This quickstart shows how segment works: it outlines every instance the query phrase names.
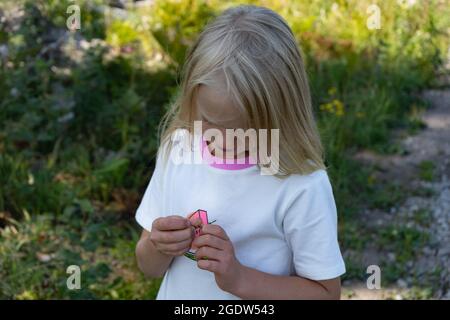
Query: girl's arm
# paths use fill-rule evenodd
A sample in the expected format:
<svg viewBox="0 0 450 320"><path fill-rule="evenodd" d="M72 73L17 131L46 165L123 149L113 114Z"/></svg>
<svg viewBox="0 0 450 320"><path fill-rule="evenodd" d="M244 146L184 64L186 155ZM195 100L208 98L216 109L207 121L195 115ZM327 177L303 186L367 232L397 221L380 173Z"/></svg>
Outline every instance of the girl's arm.
<svg viewBox="0 0 450 320"><path fill-rule="evenodd" d="M166 255L158 251L150 240L150 234L152 233L144 229L138 242L136 246L136 251L137 263L139 268L147 277L156 278L162 277L168 268L174 257L172 256Z"/></svg>
<svg viewBox="0 0 450 320"><path fill-rule="evenodd" d="M235 288L231 293L243 299L333 299L340 300L340 277L329 280L317 281L310 280L299 276L281 276L269 274L258 270L241 265L240 276L240 280Z"/></svg>
<svg viewBox="0 0 450 320"><path fill-rule="evenodd" d="M231 293L243 299L267 300L274 299L340 299L340 278L318 281L314 281L298 276L285 276L269 274L241 264L236 257L232 243L225 231L218 225L207 224L203 226L199 237L194 240L195 245L199 248L196 252L197 263L199 268L210 271L214 273L216 282L221 289ZM209 259L202 259L206 257Z"/></svg>

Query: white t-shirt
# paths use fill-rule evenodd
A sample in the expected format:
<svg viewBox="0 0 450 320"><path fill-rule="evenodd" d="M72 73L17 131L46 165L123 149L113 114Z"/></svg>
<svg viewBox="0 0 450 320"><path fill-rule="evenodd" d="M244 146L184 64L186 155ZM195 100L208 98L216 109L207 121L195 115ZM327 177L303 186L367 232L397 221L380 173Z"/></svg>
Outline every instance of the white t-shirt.
<svg viewBox="0 0 450 320"><path fill-rule="evenodd" d="M261 175L259 167L255 165L244 169L230 170L214 167L207 163L197 164L176 164L169 159L165 167L159 156L153 174L136 214L136 220L144 228L151 231L152 222L160 216L179 215L184 217L198 209L206 210L209 220L222 227L232 242L238 261L245 266L276 275L297 275L313 280L323 280L337 277L346 272L337 239L337 214L332 189L326 171L320 170L308 175L291 175L283 180L271 175ZM174 258L165 274L156 300L241 299L236 296L222 290L217 286L213 272L198 268L197 263L185 256L179 256ZM200 152L198 148L182 155L194 157L196 152Z"/></svg>

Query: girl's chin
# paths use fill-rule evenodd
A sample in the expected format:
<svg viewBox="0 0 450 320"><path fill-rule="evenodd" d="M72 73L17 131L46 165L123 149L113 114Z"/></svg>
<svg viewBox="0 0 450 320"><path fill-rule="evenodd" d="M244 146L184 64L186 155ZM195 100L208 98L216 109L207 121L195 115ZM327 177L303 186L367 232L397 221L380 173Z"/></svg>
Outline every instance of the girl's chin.
<svg viewBox="0 0 450 320"><path fill-rule="evenodd" d="M233 148L234 149L229 149L221 147L218 147L214 146L215 151L221 153L226 154L228 153L230 155L237 155L237 150Z"/></svg>
<svg viewBox="0 0 450 320"><path fill-rule="evenodd" d="M233 149L228 149L221 147L216 147L215 145L215 150L222 152L228 152L232 153L230 152L235 152L235 150Z"/></svg>
<svg viewBox="0 0 450 320"><path fill-rule="evenodd" d="M225 150L218 150L215 152L215 156L231 158L239 158L244 157L246 156L246 152L237 154L237 152L232 150L227 151Z"/></svg>
<svg viewBox="0 0 450 320"><path fill-rule="evenodd" d="M215 149L218 151L223 153L236 154L237 152L236 150L232 149L225 149L219 148L221 149Z"/></svg>

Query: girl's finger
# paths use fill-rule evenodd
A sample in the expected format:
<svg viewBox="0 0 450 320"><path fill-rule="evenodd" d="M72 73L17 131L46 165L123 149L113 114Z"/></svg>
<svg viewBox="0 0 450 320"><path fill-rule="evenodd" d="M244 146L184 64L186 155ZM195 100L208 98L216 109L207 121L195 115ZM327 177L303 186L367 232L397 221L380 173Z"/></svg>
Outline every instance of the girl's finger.
<svg viewBox="0 0 450 320"><path fill-rule="evenodd" d="M161 231L155 234L155 237L154 235L155 240L161 243L175 243L184 241L189 239L192 240L192 231L191 227L189 227L181 230L171 231Z"/></svg>
<svg viewBox="0 0 450 320"><path fill-rule="evenodd" d="M185 255L183 254L187 251L185 250L180 250L178 251L163 251L163 253L165 253L167 255L176 256L180 256Z"/></svg>
<svg viewBox="0 0 450 320"><path fill-rule="evenodd" d="M202 220L198 218L197 218L190 220L192 226L196 227L200 227L202 224Z"/></svg>
<svg viewBox="0 0 450 320"><path fill-rule="evenodd" d="M211 234L201 234L200 236L193 241L193 246L199 247L206 246L212 247L220 250L224 250L225 249L227 245L227 241L223 240L223 239Z"/></svg>
<svg viewBox="0 0 450 320"><path fill-rule="evenodd" d="M220 269L219 268L219 262L214 260L209 260L197 260L197 264L199 268L205 270L215 273L219 273Z"/></svg>
<svg viewBox="0 0 450 320"><path fill-rule="evenodd" d="M218 249L206 246L203 246L196 251L195 255L198 261L204 258L205 257L207 257L208 260L215 260L219 261L221 260L221 256L223 251Z"/></svg>
<svg viewBox="0 0 450 320"><path fill-rule="evenodd" d="M180 216L172 215L173 216L161 217L156 219L153 223L153 227L161 231L178 230L186 228L188 225L188 220L185 218Z"/></svg>
<svg viewBox="0 0 450 320"><path fill-rule="evenodd" d="M208 225L203 225L200 235L205 234L211 234L223 239L224 240L230 240L223 228L218 225L206 224Z"/></svg>
<svg viewBox="0 0 450 320"><path fill-rule="evenodd" d="M158 247L158 249L162 250L163 251L178 251L186 249L186 251L189 250L191 243L191 239L190 241L189 239L184 241L176 243L169 243L171 244L165 243L160 243Z"/></svg>

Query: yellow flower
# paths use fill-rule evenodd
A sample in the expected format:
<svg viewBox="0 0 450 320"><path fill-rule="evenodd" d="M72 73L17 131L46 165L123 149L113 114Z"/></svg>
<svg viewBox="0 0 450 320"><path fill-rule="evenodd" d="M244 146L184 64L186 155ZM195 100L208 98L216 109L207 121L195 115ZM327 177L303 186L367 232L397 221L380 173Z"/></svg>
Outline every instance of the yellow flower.
<svg viewBox="0 0 450 320"><path fill-rule="evenodd" d="M335 99L328 103L322 104L319 106L320 110L334 114L339 117L344 115L344 106L342 102L339 100Z"/></svg>
<svg viewBox="0 0 450 320"><path fill-rule="evenodd" d="M320 105L320 109L323 111L324 111L328 112L333 113L333 105L331 103L328 103Z"/></svg>
<svg viewBox="0 0 450 320"><path fill-rule="evenodd" d="M337 116L343 116L344 114L344 106L342 102L340 100L334 99L333 102L335 108L335 112Z"/></svg>
<svg viewBox="0 0 450 320"><path fill-rule="evenodd" d="M376 181L376 177L375 174L372 173L372 174L368 176L368 183L369 185L373 185Z"/></svg>
<svg viewBox="0 0 450 320"><path fill-rule="evenodd" d="M335 95L337 93L337 89L336 87L332 87L328 89L328 94L331 96Z"/></svg>

